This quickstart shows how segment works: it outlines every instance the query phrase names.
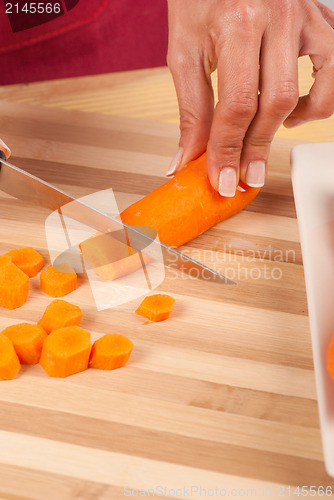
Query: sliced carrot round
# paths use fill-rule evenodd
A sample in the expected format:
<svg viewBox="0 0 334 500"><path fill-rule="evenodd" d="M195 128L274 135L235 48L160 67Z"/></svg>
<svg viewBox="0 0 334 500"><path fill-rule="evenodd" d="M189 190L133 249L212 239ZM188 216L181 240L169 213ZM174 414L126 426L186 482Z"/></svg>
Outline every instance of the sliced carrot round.
<svg viewBox="0 0 334 500"><path fill-rule="evenodd" d="M107 334L94 342L91 353L88 367L106 370L112 370L124 366L128 360L134 346L131 340L125 336L120 334Z"/></svg>
<svg viewBox="0 0 334 500"><path fill-rule="evenodd" d="M22 323L10 326L1 333L10 339L21 363L33 365L39 362L44 340L46 339L47 335L43 328L39 325L26 323Z"/></svg>
<svg viewBox="0 0 334 500"><path fill-rule="evenodd" d="M167 295L163 294L157 294L155 295L147 296L142 302L136 311L136 313L143 316L152 321L158 322L161 321L166 320L169 316L175 302L175 299Z"/></svg>
<svg viewBox="0 0 334 500"><path fill-rule="evenodd" d="M56 297L60 297L68 294L76 289L77 285L77 276L73 269L69 266L64 264L56 269L51 265L42 271L40 275L40 286L43 291L50 296Z"/></svg>
<svg viewBox="0 0 334 500"><path fill-rule="evenodd" d="M70 326L68 327L56 330L50 333L44 342L40 360L40 364L49 376L56 377L65 377L88 369L88 363L92 345L91 347L90 333L79 326Z"/></svg>
<svg viewBox="0 0 334 500"><path fill-rule="evenodd" d="M41 269L44 265L44 259L36 250L31 247L27 247L12 250L6 254L11 257L13 263L20 269L30 277L34 277Z"/></svg>
<svg viewBox="0 0 334 500"><path fill-rule="evenodd" d="M82 317L82 313L81 309L77 306L60 299L58 299L51 302L47 307L42 317L38 323L48 334L52 331L69 326L79 326Z"/></svg>
<svg viewBox="0 0 334 500"><path fill-rule="evenodd" d="M0 268L0 305L9 309L14 309L22 306L27 301L29 290L29 280L28 276L12 263L10 263Z"/></svg>
<svg viewBox="0 0 334 500"><path fill-rule="evenodd" d="M0 333L0 380L9 380L14 378L17 374L20 369L20 362L13 345L11 341L4 335Z"/></svg>

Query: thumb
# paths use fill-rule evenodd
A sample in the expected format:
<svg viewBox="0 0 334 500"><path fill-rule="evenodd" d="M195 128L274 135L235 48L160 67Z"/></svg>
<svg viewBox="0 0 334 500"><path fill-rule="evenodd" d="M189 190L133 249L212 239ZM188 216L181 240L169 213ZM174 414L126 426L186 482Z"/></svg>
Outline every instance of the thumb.
<svg viewBox="0 0 334 500"><path fill-rule="evenodd" d="M169 59L169 65L173 78L178 100L180 115L180 134L179 149L174 157L166 174L168 176L172 175L181 168L189 161L198 157L205 151L209 137L213 117L214 105L214 96L210 74L207 74L202 63L180 60L174 63L173 58Z"/></svg>

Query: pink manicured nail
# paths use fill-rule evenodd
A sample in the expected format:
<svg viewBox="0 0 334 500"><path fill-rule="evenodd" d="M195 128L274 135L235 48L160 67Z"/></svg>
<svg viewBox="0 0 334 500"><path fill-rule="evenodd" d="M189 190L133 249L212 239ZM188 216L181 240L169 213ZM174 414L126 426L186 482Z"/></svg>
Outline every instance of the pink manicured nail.
<svg viewBox="0 0 334 500"><path fill-rule="evenodd" d="M236 189L237 178L235 169L231 167L224 167L221 171L219 175L219 195L227 197L232 197L235 195Z"/></svg>
<svg viewBox="0 0 334 500"><path fill-rule="evenodd" d="M0 139L0 149L1 149L5 152L6 156L7 160L11 154L11 151L9 147Z"/></svg>
<svg viewBox="0 0 334 500"><path fill-rule="evenodd" d="M180 165L181 163L184 151L184 148L180 147L175 155L172 160L168 170L167 171L165 175L168 176L170 176L174 174Z"/></svg>
<svg viewBox="0 0 334 500"><path fill-rule="evenodd" d="M265 181L265 162L263 161L252 161L254 162L250 162L247 168L246 175L246 182L248 186L256 188L261 187L264 185Z"/></svg>

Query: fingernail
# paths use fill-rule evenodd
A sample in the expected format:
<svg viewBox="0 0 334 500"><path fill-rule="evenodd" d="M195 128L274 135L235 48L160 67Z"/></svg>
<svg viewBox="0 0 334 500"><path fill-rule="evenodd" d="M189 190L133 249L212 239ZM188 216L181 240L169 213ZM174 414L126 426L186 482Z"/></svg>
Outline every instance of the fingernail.
<svg viewBox="0 0 334 500"><path fill-rule="evenodd" d="M261 187L264 185L265 181L265 162L263 161L252 161L254 162L250 162L247 168L246 175L246 182L248 186L256 188Z"/></svg>
<svg viewBox="0 0 334 500"><path fill-rule="evenodd" d="M170 176L174 174L180 165L181 163L184 151L184 148L180 147L175 155L172 160L168 170L167 171L165 175L168 176Z"/></svg>
<svg viewBox="0 0 334 500"><path fill-rule="evenodd" d="M219 194L222 196L228 197L232 197L235 195L236 187L236 171L234 168L230 167L224 167L221 171L219 175Z"/></svg>
<svg viewBox="0 0 334 500"><path fill-rule="evenodd" d="M9 158L10 154L11 156L11 151L9 147L0 139L0 149L2 149L5 153L6 154L6 158Z"/></svg>

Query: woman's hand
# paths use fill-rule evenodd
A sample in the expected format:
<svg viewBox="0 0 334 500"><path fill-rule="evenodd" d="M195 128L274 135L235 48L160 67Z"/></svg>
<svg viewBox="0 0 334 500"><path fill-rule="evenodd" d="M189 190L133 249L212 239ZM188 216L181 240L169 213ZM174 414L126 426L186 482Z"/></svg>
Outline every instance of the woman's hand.
<svg viewBox="0 0 334 500"><path fill-rule="evenodd" d="M167 175L171 175L188 161L198 156L207 148L207 167L211 184L222 196L233 196L240 177L249 186L259 187L264 184L270 145L276 131L283 122L285 126L292 127L310 120L326 118L334 114L334 13L315 0L169 0L169 37L168 64L174 80L179 103L181 127L180 149L173 160ZM313 63L315 81L308 95L299 98L298 83L298 56L309 55ZM214 98L210 75L217 68L218 74L218 103L214 109Z"/></svg>
<svg viewBox="0 0 334 500"><path fill-rule="evenodd" d="M11 151L5 143L0 139L0 151L4 152L5 154L7 160L11 154Z"/></svg>

